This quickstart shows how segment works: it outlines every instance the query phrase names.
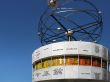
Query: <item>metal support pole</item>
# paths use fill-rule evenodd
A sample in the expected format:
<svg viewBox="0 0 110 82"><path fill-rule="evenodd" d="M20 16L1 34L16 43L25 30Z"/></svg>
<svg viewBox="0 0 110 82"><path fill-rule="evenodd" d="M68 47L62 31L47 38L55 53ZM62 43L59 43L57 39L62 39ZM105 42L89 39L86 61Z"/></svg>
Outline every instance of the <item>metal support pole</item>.
<svg viewBox="0 0 110 82"><path fill-rule="evenodd" d="M72 40L71 36L68 36L68 41L71 41Z"/></svg>

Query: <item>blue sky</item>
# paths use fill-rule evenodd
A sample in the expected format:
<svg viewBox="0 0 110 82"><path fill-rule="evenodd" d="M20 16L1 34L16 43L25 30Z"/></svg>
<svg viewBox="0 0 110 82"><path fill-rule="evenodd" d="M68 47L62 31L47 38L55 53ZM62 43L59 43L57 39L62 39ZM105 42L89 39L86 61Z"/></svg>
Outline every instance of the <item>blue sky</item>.
<svg viewBox="0 0 110 82"><path fill-rule="evenodd" d="M39 19L39 18L44 10L45 10L47 3L46 5L46 0L0 0L0 82L31 82L32 73L31 60L32 62L31 56L32 52L37 48L41 46L40 42L37 36L37 26ZM110 50L110 0L89 0L91 1L101 10L103 15L104 27L102 39L100 43L109 48Z"/></svg>

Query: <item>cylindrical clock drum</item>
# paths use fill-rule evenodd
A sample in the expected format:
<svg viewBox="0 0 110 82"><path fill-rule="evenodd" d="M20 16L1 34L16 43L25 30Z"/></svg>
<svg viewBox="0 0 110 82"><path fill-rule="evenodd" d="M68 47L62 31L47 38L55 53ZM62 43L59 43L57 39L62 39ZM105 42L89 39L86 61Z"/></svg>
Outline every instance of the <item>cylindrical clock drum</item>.
<svg viewBox="0 0 110 82"><path fill-rule="evenodd" d="M109 82L110 80L109 66L110 62L110 58L108 49L102 45L93 42L77 41L62 41L64 42L59 42L46 45L39 48L34 51L32 55L33 75L32 77L33 81L34 82L40 82L38 81L45 82L57 82L61 81L66 82L89 82L87 81L94 82Z"/></svg>

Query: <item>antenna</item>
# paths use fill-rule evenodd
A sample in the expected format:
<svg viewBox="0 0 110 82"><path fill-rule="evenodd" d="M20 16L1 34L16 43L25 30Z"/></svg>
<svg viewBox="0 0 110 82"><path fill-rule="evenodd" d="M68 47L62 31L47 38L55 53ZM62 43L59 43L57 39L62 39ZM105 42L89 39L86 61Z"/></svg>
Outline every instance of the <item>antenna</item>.
<svg viewBox="0 0 110 82"><path fill-rule="evenodd" d="M42 15L40 19L40 21L38 27L38 32L42 45L48 44L56 42L65 41L78 41L83 40L81 41L98 42L100 40L103 27L102 16L101 17L102 12L97 9L94 4L93 4L87 0L48 0L48 8Z"/></svg>

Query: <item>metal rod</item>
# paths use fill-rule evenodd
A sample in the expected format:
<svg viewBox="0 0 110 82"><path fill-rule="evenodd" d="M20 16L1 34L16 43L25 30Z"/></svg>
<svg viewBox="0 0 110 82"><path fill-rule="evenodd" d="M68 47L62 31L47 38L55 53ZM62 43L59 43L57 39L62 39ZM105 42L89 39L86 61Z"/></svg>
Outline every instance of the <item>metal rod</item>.
<svg viewBox="0 0 110 82"><path fill-rule="evenodd" d="M68 31L60 21L58 21L58 19L52 14L53 15L49 15L54 19L55 19L58 24L67 32L68 32Z"/></svg>

